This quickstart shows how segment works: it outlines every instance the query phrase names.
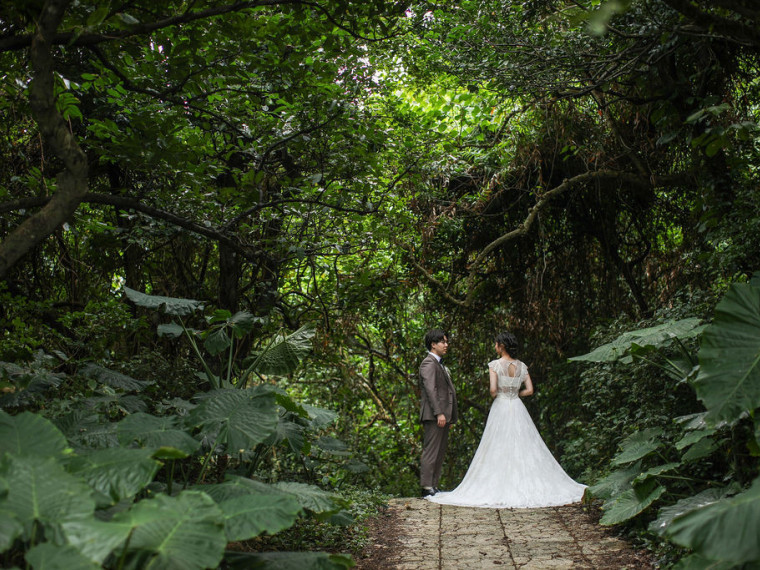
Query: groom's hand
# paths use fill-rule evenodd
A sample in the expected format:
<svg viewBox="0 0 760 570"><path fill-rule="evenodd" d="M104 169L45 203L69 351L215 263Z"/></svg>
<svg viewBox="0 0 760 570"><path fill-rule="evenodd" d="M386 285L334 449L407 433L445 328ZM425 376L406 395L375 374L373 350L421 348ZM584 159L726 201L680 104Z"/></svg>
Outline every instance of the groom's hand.
<svg viewBox="0 0 760 570"><path fill-rule="evenodd" d="M446 423L446 418L444 414L439 414L437 417L437 426L441 428L445 427Z"/></svg>

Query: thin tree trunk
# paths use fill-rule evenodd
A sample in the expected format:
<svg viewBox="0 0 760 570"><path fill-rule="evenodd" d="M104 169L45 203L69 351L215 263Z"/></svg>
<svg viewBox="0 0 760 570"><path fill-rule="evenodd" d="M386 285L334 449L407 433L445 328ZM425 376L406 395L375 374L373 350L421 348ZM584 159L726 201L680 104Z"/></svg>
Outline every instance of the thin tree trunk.
<svg viewBox="0 0 760 570"><path fill-rule="evenodd" d="M13 230L0 245L0 279L5 278L11 267L33 248L49 236L72 215L88 191L88 166L86 157L55 105L53 62L51 51L51 40L62 20L70 0L47 0L43 6L30 49L30 57L33 73L33 78L30 87L30 105L44 140L55 156L63 162L64 168L56 177L57 190L48 204Z"/></svg>

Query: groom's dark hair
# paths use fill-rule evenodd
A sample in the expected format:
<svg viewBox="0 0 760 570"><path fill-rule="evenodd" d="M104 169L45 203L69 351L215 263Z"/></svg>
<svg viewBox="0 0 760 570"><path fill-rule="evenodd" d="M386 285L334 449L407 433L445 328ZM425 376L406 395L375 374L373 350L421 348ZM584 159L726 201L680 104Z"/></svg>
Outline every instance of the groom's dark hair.
<svg viewBox="0 0 760 570"><path fill-rule="evenodd" d="M519 347L517 339L514 334L505 331L497 334L495 338L495 342L502 346L512 358L516 358Z"/></svg>
<svg viewBox="0 0 760 570"><path fill-rule="evenodd" d="M425 345L428 351L430 351L432 347L432 344L440 342L448 338L448 334L444 331L439 329L432 329L426 333L424 339Z"/></svg>

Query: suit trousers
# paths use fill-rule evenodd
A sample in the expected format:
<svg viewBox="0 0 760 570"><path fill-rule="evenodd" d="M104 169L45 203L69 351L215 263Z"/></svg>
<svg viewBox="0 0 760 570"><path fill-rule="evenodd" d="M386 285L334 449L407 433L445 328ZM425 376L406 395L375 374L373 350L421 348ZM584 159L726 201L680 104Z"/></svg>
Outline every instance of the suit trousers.
<svg viewBox="0 0 760 570"><path fill-rule="evenodd" d="M421 487L426 487L437 488L440 477L447 444L450 424L447 423L443 428L438 427L437 421L423 421L423 447L421 459L420 480Z"/></svg>

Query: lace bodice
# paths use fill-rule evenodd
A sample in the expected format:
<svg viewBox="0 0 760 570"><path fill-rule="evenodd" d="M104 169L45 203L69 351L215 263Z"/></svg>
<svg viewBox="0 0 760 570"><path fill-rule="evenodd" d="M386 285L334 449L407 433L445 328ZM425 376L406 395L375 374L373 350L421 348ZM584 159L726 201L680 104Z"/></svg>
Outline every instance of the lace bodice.
<svg viewBox="0 0 760 570"><path fill-rule="evenodd" d="M508 361L503 359L498 359L489 363L489 369L494 370L498 376L498 385L497 398L501 397L506 398L518 398L518 393L527 373L527 366L519 360Z"/></svg>

